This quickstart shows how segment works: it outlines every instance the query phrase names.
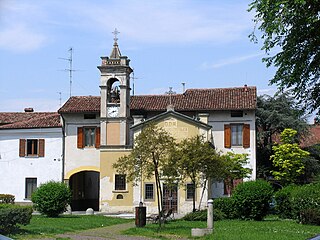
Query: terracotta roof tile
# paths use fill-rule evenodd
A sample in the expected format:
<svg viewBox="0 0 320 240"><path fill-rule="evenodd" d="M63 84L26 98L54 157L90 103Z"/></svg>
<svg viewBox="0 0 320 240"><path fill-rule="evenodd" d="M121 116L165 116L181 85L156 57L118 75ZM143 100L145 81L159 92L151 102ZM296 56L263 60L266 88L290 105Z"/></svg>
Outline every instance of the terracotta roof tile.
<svg viewBox="0 0 320 240"><path fill-rule="evenodd" d="M189 89L183 94L176 94L171 96L173 105L175 110L180 111L214 110L237 110L256 109L256 87L240 87L236 88L226 88L204 89ZM141 95L137 96L131 96L130 110L155 111L165 111L170 101L168 95ZM59 109L58 113L94 112L100 112L100 97L96 96L79 96L77 97L72 97Z"/></svg>
<svg viewBox="0 0 320 240"><path fill-rule="evenodd" d="M54 112L42 112L34 113L36 112L31 113L17 112L15 113L0 113L0 123L5 125L0 125L0 129L16 129L39 128L48 128L61 127L60 116L58 113Z"/></svg>

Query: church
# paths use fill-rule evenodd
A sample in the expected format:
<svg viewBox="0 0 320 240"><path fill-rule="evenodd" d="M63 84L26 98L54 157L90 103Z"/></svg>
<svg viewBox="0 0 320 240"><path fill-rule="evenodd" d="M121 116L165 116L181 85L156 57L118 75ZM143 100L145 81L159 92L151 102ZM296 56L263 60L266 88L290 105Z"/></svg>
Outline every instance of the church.
<svg viewBox="0 0 320 240"><path fill-rule="evenodd" d="M180 94L173 93L158 95L144 95L130 96L130 74L134 71L130 66L130 59L126 56L122 56L118 44L116 37L109 57L101 57L101 64L98 68L100 72L100 96L75 96L70 98L58 111L61 117L63 150L62 167L63 180L69 185L72 191L72 210L85 210L90 207L97 211L112 213L127 212L132 212L141 200L147 208L147 213L157 212L157 205L155 193L155 182L152 178L134 185L126 180L126 176L115 171L111 165L121 157L131 152L135 138L146 124L151 122L168 131L177 141L198 135L202 135L207 140L212 142L217 150L222 152L247 153L249 160L248 167L252 169L251 180L256 179L256 134L255 129L256 87L244 85L240 87L203 89L188 89ZM187 183L185 187L178 186L169 189L163 184L163 209L172 209L178 213L183 214L192 211L192 185ZM200 204L201 188L196 190L196 204L205 206L208 199L227 195L226 189L223 182L215 182L209 185L204 198Z"/></svg>

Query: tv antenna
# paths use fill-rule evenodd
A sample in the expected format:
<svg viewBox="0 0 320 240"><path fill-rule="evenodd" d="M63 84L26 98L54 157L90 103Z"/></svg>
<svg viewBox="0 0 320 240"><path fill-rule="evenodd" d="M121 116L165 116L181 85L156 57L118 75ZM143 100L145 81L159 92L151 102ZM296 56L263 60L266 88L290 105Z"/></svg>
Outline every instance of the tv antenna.
<svg viewBox="0 0 320 240"><path fill-rule="evenodd" d="M69 58L59 58L59 59L65 60L69 62L69 68L62 70L63 71L69 72L69 76L70 92L70 98L72 95L72 77L73 77L72 73L78 70L74 70L73 67L72 62L73 64L73 49L71 46L68 51L70 52Z"/></svg>
<svg viewBox="0 0 320 240"><path fill-rule="evenodd" d="M59 106L61 107L62 102L62 98L61 95L62 97L62 92L57 92L59 95Z"/></svg>
<svg viewBox="0 0 320 240"><path fill-rule="evenodd" d="M141 79L134 76L134 68L132 68L133 72L132 71L132 76L130 77L132 80L132 86L133 92L132 90L133 97L135 94L135 79Z"/></svg>

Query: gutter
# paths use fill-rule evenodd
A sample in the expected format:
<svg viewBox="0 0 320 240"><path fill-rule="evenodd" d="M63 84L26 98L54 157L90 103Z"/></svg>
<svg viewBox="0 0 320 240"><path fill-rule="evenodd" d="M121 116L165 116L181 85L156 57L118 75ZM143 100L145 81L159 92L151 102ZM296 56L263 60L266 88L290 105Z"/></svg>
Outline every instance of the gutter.
<svg viewBox="0 0 320 240"><path fill-rule="evenodd" d="M61 182L64 182L65 168L65 120L62 115L63 114L60 114L62 121L62 132L63 136L62 141L62 177Z"/></svg>

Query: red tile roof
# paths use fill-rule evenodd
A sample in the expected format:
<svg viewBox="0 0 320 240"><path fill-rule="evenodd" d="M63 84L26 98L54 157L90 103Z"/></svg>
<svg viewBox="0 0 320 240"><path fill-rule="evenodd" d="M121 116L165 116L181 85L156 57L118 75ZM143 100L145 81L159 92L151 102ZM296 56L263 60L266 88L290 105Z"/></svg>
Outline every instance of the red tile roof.
<svg viewBox="0 0 320 240"><path fill-rule="evenodd" d="M0 113L0 130L3 129L17 129L40 128L48 128L61 127L60 116L58 113L54 112L31 112L33 113L27 112L12 112L8 113Z"/></svg>
<svg viewBox="0 0 320 240"><path fill-rule="evenodd" d="M183 94L175 94L171 96L172 102L175 110L180 111L218 110L239 110L256 109L256 87L240 87L236 88L227 88L205 89L189 89ZM169 95L142 95L138 96L131 96L130 110L155 111L165 111L170 101ZM100 97L94 96L79 96L77 97L72 97L59 109L58 113L94 112L100 112Z"/></svg>
<svg viewBox="0 0 320 240"><path fill-rule="evenodd" d="M316 125L311 125L308 135L303 138L300 144L302 147L306 147L311 146L316 144L320 144L320 125L318 124L314 124Z"/></svg>

